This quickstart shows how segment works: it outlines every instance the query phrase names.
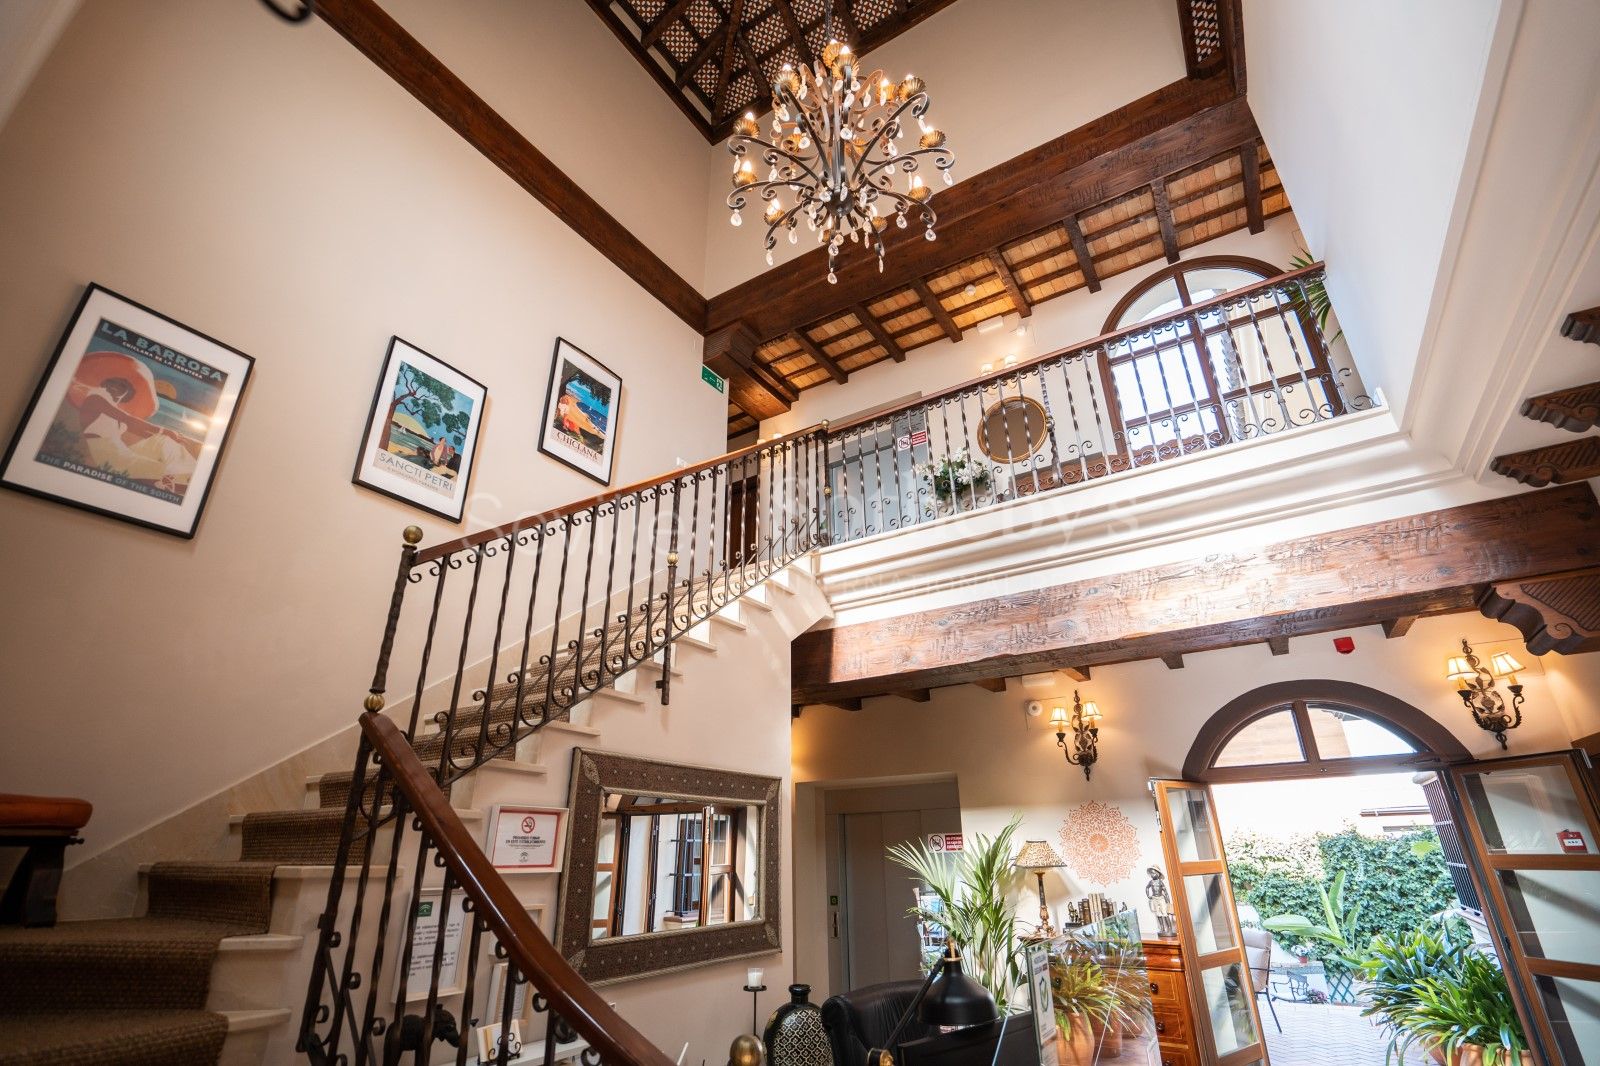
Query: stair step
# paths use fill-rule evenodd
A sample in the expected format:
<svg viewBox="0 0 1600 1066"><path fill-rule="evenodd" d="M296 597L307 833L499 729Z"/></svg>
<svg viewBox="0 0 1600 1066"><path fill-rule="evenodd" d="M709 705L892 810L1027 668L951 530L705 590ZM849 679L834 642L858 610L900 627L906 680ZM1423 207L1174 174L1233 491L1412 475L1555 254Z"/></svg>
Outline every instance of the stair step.
<svg viewBox="0 0 1600 1066"><path fill-rule="evenodd" d="M70 1063L74 1066L154 1066L164 1063L220 1063L231 1027L228 1017L201 1010L161 1011L122 1011L88 1010L68 1013L8 1014L0 1017L0 1060L9 1063Z"/></svg>
<svg viewBox="0 0 1600 1066"><path fill-rule="evenodd" d="M743 632L748 630L748 625L742 621L724 612L710 617L709 622L736 632Z"/></svg>
<svg viewBox="0 0 1600 1066"><path fill-rule="evenodd" d="M269 1057L268 1050L276 1044L281 1052L290 1052L292 1045L292 1034L287 1030L295 1013L290 1008L232 1010L221 1012L227 1024L226 1037L221 1054L216 1061L218 1066L256 1066L268 1062L284 1061L281 1055L275 1054Z"/></svg>

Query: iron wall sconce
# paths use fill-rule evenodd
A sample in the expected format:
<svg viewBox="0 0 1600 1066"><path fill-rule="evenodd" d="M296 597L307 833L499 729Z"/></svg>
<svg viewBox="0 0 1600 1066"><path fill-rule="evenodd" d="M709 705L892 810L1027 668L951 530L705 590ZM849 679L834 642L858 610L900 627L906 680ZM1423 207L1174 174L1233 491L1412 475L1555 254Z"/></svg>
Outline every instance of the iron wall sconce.
<svg viewBox="0 0 1600 1066"><path fill-rule="evenodd" d="M1069 720L1065 707L1057 706L1052 710L1051 723L1055 729L1057 742L1068 762L1082 767L1087 781L1090 777L1092 765L1098 760L1097 748L1099 725L1102 715L1094 701L1081 701L1078 691L1074 691L1073 709ZM1066 736L1069 725L1073 734L1073 745L1068 749Z"/></svg>
<svg viewBox="0 0 1600 1066"><path fill-rule="evenodd" d="M1507 732L1520 726L1522 720L1523 688L1516 675L1526 668L1509 652L1499 652L1491 656L1490 667L1486 669L1472 650L1469 642L1464 637L1461 642L1462 654L1447 658L1447 679L1458 683L1458 694L1480 728L1492 733L1504 751L1508 749ZM1495 686L1496 677L1507 679L1506 687L1512 696L1509 711L1504 697Z"/></svg>

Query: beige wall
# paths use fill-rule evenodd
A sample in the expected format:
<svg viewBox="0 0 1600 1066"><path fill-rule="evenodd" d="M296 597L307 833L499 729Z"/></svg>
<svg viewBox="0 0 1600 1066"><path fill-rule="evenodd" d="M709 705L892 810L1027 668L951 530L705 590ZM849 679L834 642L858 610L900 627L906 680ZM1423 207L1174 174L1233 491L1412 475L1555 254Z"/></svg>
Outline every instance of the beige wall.
<svg viewBox="0 0 1600 1066"><path fill-rule="evenodd" d="M698 381L699 338L321 23L287 28L255 4L98 0L81 8L0 135L0 320L6 324L8 357L0 371L0 426L14 428L84 284L96 280L255 356L253 376L196 539L188 542L12 493L0 493L0 545L10 562L0 580L6 619L0 654L7 733L0 774L6 789L84 795L97 809L78 861L350 724L369 680L402 526L422 524L429 542L589 495L596 485L537 453L537 421L556 335L568 336L625 378L615 483L626 483L723 450L723 398ZM348 477L389 335L399 334L485 382L490 393L467 518L456 527L352 484Z"/></svg>
<svg viewBox="0 0 1600 1066"><path fill-rule="evenodd" d="M819 706L806 707L793 729L794 778L798 782L881 780L936 771L957 776L964 833L994 833L1017 811L1024 815L1018 838L1045 838L1056 844L1066 811L1091 799L1118 806L1137 830L1140 855L1129 876L1103 889L1111 899L1142 907L1145 866L1161 863L1155 813L1145 786L1150 778L1177 778L1199 726L1230 700L1261 685L1304 678L1346 680L1381 689L1421 709L1446 725L1477 756L1499 754L1494 738L1476 727L1443 676L1443 662L1461 637L1522 651L1516 630L1472 613L1418 621L1404 639L1386 640L1378 627L1354 630L1355 653L1340 656L1333 647L1334 634L1293 639L1289 656L1275 657L1261 644L1185 657L1186 668L1173 672L1156 660L1094 669L1091 681L1078 685L1059 675L1048 686L1027 690L1014 678L1004 695L965 685L935 691L926 705L892 698L872 699L860 713ZM1511 737L1512 755L1568 748L1571 722L1600 716L1600 654L1565 659L1547 655L1526 673L1526 721ZM1105 716L1100 735L1100 757L1090 780L1064 761L1045 716L1030 719L1023 708L1029 699L1070 703L1073 689L1097 701ZM824 982L827 972L824 904L813 886L800 879L796 894L798 979ZM1045 876L1053 909L1098 887L1065 869ZM822 845L815 826L797 822L795 868L802 872ZM1019 897L1024 917L1033 914L1026 891Z"/></svg>

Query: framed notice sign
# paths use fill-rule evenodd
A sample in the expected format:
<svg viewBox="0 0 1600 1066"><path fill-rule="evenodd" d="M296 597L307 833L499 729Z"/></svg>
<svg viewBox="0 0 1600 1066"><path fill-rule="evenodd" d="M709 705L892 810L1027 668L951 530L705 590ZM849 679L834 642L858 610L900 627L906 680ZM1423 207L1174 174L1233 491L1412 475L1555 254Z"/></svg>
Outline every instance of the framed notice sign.
<svg viewBox="0 0 1600 1066"><path fill-rule="evenodd" d="M558 872L562 869L568 809L537 806L499 805L492 808L489 820L489 834L486 851L496 869L549 872Z"/></svg>
<svg viewBox="0 0 1600 1066"><path fill-rule="evenodd" d="M1028 943L1025 949L1026 967L1029 982L1030 998L1040 1049L1048 1047L1053 1050L1057 1029L1057 1024L1051 990L1049 967L1050 944L1047 940Z"/></svg>
<svg viewBox="0 0 1600 1066"><path fill-rule="evenodd" d="M91 283L62 336L0 465L0 485L185 538L194 536L253 364L251 357L151 309Z"/></svg>
<svg viewBox="0 0 1600 1066"><path fill-rule="evenodd" d="M427 996L437 947L442 936L443 944L438 983L440 996L461 992L460 956L465 925L464 894L459 888L451 893L448 917L443 915L443 889L421 889L415 900L415 915L409 964L406 974L406 999L410 1001Z"/></svg>

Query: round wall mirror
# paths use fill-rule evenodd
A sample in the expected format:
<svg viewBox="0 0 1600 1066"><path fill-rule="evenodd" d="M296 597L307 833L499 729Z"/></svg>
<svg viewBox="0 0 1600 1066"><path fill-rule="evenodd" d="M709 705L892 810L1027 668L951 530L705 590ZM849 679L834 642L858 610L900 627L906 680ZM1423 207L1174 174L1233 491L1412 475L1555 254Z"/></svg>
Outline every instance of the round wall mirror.
<svg viewBox="0 0 1600 1066"><path fill-rule="evenodd" d="M1013 463L1027 459L1043 446L1047 433L1047 415L1042 405L1032 398L1019 396L1003 399L986 409L977 429L978 448L993 461Z"/></svg>

